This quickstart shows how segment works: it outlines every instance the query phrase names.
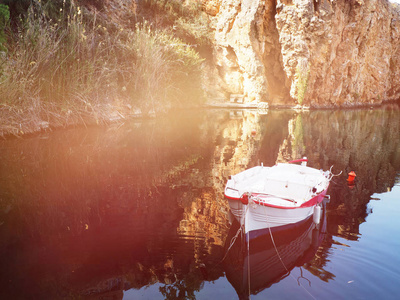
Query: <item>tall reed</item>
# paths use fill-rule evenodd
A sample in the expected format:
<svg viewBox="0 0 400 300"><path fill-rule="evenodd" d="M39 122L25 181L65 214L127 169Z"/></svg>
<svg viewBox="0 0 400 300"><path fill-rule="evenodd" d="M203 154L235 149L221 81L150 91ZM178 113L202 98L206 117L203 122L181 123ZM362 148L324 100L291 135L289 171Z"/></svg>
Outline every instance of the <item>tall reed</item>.
<svg viewBox="0 0 400 300"><path fill-rule="evenodd" d="M171 26L177 36L191 40L194 43L201 46L208 45L211 43L211 31L209 28L209 21L204 9L204 1L198 0L185 1L177 0L144 0L142 6L154 15L154 19L163 26Z"/></svg>
<svg viewBox="0 0 400 300"><path fill-rule="evenodd" d="M155 29L148 23L138 24L132 29L124 27L120 24L110 24L100 19L96 13L78 6L74 0L42 1L33 1L25 17L19 27L8 36L7 51L0 58L1 69L0 80L0 114L4 115L7 109L17 114L19 110L24 117L14 118L20 128L29 111L38 119L48 122L68 123L72 114L76 119L88 118L98 121L107 121L111 118L110 111L124 107L139 109L145 112L152 110L157 111L164 110L178 104L187 104L193 101L195 97L187 97L188 90L201 93L200 81L201 59L195 50L169 32ZM0 131L6 125L0 121ZM8 122L12 122L13 117L8 116Z"/></svg>
<svg viewBox="0 0 400 300"><path fill-rule="evenodd" d="M11 103L20 102L30 98L39 98L43 101L60 102L66 99L70 99L72 95L78 92L84 94L90 85L88 81L92 76L94 69L92 63L96 63L90 39L94 39L93 35L87 36L85 27L82 21L82 13L81 8L75 5L72 0L67 6L65 0L56 20L50 19L45 9L39 1L34 1L28 11L26 18L9 44L8 60L4 63L5 67L4 76L1 83L2 93L2 102Z"/></svg>
<svg viewBox="0 0 400 300"><path fill-rule="evenodd" d="M129 43L126 44L128 53L133 53L132 67L134 73L133 80L129 85L131 92L136 92L135 97L137 101L143 100L142 106L146 109L155 109L155 106L160 104L165 108L180 102L181 95L188 97L187 90L195 91L196 87L194 83L200 76L200 64L201 60L198 53L190 46L183 43L183 41L165 32L153 29L146 21L144 24L137 25L134 32L129 37ZM195 97L192 92L192 98L188 101L194 101ZM199 92L199 86L197 86L197 92Z"/></svg>

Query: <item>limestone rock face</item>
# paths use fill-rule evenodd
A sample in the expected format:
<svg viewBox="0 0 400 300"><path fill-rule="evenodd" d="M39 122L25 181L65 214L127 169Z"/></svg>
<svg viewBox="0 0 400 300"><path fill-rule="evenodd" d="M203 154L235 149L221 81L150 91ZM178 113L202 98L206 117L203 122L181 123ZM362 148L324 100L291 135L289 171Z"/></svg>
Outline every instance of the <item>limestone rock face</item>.
<svg viewBox="0 0 400 300"><path fill-rule="evenodd" d="M258 8L258 1L244 0L234 0L232 1L221 1L221 5L215 21L215 45L216 61L218 72L226 85L224 89L229 93L236 94L246 94L250 100L259 100L266 92L266 87L264 66L254 49L252 42L257 40L252 39L254 23Z"/></svg>
<svg viewBox="0 0 400 300"><path fill-rule="evenodd" d="M282 100L289 93L280 87L285 81L285 75L282 71L278 35L274 20L275 10L275 1L247 0L204 0L204 7L214 7L211 14L211 26L215 33L214 46L216 64L219 76L224 83L222 87L227 97L231 94L242 94L245 102L258 102L277 97Z"/></svg>
<svg viewBox="0 0 400 300"><path fill-rule="evenodd" d="M348 106L376 104L400 98L400 8L386 0L202 0L210 10L211 26L215 33L215 58L219 76L223 83L222 88L226 94L243 94L245 102L258 101L267 101L271 104L302 104L317 107Z"/></svg>
<svg viewBox="0 0 400 300"><path fill-rule="evenodd" d="M276 23L282 48L283 64L285 72L291 83L290 93L298 102L318 106L349 106L361 104L373 104L400 97L399 73L400 69L399 61L400 57L400 14L387 0L339 0L335 1L323 0L316 1L306 0L297 0L291 1L277 0L278 12L276 16Z"/></svg>

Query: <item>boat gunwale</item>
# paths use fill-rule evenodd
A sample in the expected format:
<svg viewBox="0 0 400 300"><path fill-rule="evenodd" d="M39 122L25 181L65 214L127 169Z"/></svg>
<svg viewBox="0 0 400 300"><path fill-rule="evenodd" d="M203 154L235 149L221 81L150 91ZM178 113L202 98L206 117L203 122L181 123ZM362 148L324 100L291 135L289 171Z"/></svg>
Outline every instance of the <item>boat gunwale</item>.
<svg viewBox="0 0 400 300"><path fill-rule="evenodd" d="M300 208L311 207L317 204L323 200L319 201L318 200L319 198L323 198L328 190L329 184L328 185L323 191L322 191L300 205L296 206L284 206L276 205L268 203L264 203L256 200L254 198L252 199L255 204L268 207L282 209L296 209ZM225 198L229 200L234 200L242 202L240 198L232 197L225 194L224 193ZM294 200L281 198L281 197L270 195L275 197L281 199L289 201L293 203ZM260 195L257 193L251 193L250 198L254 195ZM246 204L241 203L245 206Z"/></svg>

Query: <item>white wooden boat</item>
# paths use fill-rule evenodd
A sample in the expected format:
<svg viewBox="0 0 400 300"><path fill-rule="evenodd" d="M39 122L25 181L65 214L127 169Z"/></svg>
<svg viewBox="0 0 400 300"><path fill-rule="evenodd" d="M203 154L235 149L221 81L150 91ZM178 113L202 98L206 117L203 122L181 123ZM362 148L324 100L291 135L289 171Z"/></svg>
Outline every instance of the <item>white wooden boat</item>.
<svg viewBox="0 0 400 300"><path fill-rule="evenodd" d="M251 239L263 234L265 234L265 229L274 229L274 231L285 228L283 226L299 223L309 218L315 213L315 222L318 223L318 218L320 214L320 205L326 194L332 175L331 171L324 171L306 166L307 158L293 161L286 163L279 163L273 167L257 166L246 170L230 177L225 188L225 196L228 200L231 212L239 222L244 227L246 235ZM302 165L292 164L297 162L302 162Z"/></svg>

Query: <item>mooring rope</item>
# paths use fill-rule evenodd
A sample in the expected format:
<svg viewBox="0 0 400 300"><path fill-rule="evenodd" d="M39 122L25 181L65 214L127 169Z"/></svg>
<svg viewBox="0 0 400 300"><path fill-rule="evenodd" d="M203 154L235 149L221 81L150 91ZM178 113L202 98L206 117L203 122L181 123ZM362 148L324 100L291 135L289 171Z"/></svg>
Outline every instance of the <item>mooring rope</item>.
<svg viewBox="0 0 400 300"><path fill-rule="evenodd" d="M244 228L244 224L240 224L240 227L233 238L231 240L230 245L227 250L224 256L220 262L219 263L219 264L222 263L227 256L229 251L233 246L236 241L237 238L241 232L245 233ZM245 220L245 218L248 208L248 204L244 213L243 220Z"/></svg>
<svg viewBox="0 0 400 300"><path fill-rule="evenodd" d="M280 255L276 245L272 234L271 227L269 226L267 213L265 212L266 217L267 221L267 224L269 231L271 239L273 245L277 255L279 259L286 271L293 279L293 280L297 282L299 286L300 286L308 293L311 298L316 300L316 299L301 283L293 276L284 263Z"/></svg>
<svg viewBox="0 0 400 300"><path fill-rule="evenodd" d="M250 277L250 255L249 248L250 236L250 232L248 232L247 241L247 253L248 257L247 262L248 266L247 266L248 288L249 299L251 299L251 294Z"/></svg>
<svg viewBox="0 0 400 300"><path fill-rule="evenodd" d="M240 226L240 227L235 235L231 240L230 246L228 248L223 258L222 259L219 263L222 263L227 256L229 251L232 247L236 241L237 237L238 237L240 232L242 232L242 226Z"/></svg>
<svg viewBox="0 0 400 300"><path fill-rule="evenodd" d="M258 207L252 200L253 199L249 198L249 202L244 213L243 224L241 224L235 235L231 240L230 244L223 258L218 264L222 263L225 259L236 241L240 233L244 233L247 238L247 254L248 256L247 263L248 291L249 299L251 299L251 289L250 266L250 231L246 235L245 228L245 223L247 212L250 206L250 205L254 204ZM267 227L268 225L269 232L271 239L273 245L277 255L282 265L286 271L292 278L312 299L316 299L293 275L286 266L277 248L268 220L269 218L266 212L265 212Z"/></svg>

